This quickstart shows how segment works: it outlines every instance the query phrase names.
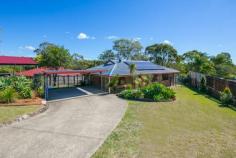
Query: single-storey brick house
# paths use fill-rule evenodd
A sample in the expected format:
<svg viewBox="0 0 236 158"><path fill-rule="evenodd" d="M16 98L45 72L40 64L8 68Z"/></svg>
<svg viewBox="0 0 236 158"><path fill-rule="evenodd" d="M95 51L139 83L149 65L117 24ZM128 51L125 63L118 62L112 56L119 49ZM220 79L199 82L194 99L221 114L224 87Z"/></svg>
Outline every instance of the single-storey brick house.
<svg viewBox="0 0 236 158"><path fill-rule="evenodd" d="M152 82L159 82L164 84L167 86L171 86L175 85L176 81L177 74L180 72L177 70L158 65L151 63L153 62L147 61L129 61L113 60L109 60L104 64L88 69L91 70L104 70L102 73L98 74L91 74L90 77L90 84L101 88L106 91L109 91L108 84L111 81L112 77L117 76L119 77L119 81L118 86L120 88L125 87L125 85L133 83L132 82L132 77L130 73L130 67L131 63L136 65L136 69L135 73L137 76L148 75L152 76Z"/></svg>

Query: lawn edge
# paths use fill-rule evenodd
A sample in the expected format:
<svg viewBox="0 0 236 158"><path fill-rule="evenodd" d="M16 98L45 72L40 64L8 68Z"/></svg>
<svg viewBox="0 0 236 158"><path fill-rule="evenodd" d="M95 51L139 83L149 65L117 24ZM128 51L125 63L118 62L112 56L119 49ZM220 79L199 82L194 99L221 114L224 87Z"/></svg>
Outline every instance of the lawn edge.
<svg viewBox="0 0 236 158"><path fill-rule="evenodd" d="M33 117L46 111L49 107L49 106L47 103L46 105L42 105L42 107L37 110L37 111L29 113L27 113L23 115L19 116L12 120L7 121L2 123L0 123L0 128L8 126L16 122L20 122L29 118Z"/></svg>
<svg viewBox="0 0 236 158"><path fill-rule="evenodd" d="M94 157L93 156L105 142L108 138L118 126L120 124L124 117L127 111L129 104L129 102L127 100L121 99L125 101L125 107L122 115L118 122L116 123L110 131L105 138L106 139L101 140L99 144L94 150L89 153L87 153L87 157L90 158ZM117 98L122 99L120 98L116 96Z"/></svg>

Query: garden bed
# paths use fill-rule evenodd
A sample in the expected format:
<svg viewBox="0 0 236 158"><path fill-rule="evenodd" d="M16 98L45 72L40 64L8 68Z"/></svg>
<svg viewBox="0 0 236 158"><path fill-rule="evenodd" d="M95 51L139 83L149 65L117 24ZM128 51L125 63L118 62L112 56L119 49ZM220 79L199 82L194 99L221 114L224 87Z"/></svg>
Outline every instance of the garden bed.
<svg viewBox="0 0 236 158"><path fill-rule="evenodd" d="M118 94L118 96L125 99L141 101L156 102L167 102L176 100L175 93L172 88L167 87L164 85L160 83L153 83L151 84L141 88L134 89L130 89L124 90Z"/></svg>
<svg viewBox="0 0 236 158"><path fill-rule="evenodd" d="M37 97L36 98L26 99L17 99L15 102L11 103L6 104L8 103L0 103L0 106L20 106L35 105L42 105L42 101L43 101L41 98Z"/></svg>

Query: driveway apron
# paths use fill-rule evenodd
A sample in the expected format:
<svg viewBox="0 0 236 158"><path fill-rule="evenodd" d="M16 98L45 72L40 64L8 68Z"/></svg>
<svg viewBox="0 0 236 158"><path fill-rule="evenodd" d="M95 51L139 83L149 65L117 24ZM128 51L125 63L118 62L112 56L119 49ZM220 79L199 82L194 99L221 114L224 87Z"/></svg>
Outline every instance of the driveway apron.
<svg viewBox="0 0 236 158"><path fill-rule="evenodd" d="M126 109L127 105L126 101L120 99L113 95L94 95L79 98L61 101L57 101L49 103L49 109L45 112L36 116L0 129L0 157L3 158L84 158L89 157L94 153L120 121Z"/></svg>

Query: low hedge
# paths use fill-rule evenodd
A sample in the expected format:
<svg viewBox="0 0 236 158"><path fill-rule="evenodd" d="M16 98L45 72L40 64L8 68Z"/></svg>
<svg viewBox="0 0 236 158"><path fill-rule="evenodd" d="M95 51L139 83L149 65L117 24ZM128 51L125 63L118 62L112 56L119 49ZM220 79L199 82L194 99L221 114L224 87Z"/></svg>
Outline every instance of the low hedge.
<svg viewBox="0 0 236 158"><path fill-rule="evenodd" d="M140 89L133 89L125 90L119 93L118 96L125 99L146 99L154 101L164 101L175 100L175 92L171 89L160 83L153 83L149 85Z"/></svg>

